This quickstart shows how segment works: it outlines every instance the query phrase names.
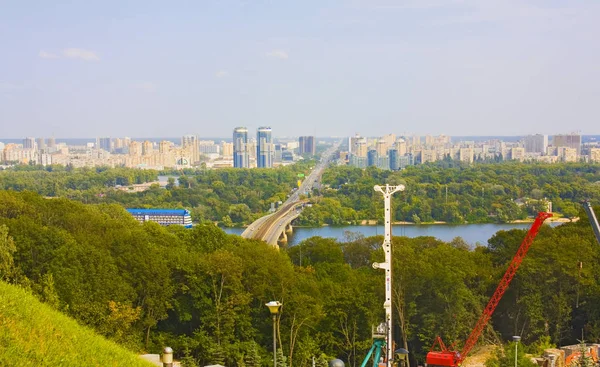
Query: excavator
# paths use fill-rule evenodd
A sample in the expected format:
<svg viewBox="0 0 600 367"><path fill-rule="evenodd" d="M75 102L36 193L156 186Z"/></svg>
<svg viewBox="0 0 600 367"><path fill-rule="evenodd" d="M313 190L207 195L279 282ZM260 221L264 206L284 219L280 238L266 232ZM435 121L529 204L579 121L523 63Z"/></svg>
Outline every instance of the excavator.
<svg viewBox="0 0 600 367"><path fill-rule="evenodd" d="M426 362L428 367L455 367L460 366L471 350L475 345L505 292L521 264L544 221L553 215L550 213L540 211L508 267L503 277L473 329L463 347L460 351L451 349L446 346L440 336L437 336L430 351L426 357ZM435 350L437 346L440 350Z"/></svg>

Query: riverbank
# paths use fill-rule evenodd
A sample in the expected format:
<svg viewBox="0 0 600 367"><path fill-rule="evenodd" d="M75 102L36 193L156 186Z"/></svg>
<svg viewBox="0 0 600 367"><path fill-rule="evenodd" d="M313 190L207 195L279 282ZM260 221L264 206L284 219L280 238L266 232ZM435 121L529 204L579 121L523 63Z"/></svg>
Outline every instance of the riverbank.
<svg viewBox="0 0 600 367"><path fill-rule="evenodd" d="M489 223L487 224L469 224L447 225L442 224L432 225L393 225L393 232L394 236L418 237L423 236L434 237L444 241L449 242L456 237L462 237L470 246L486 245L488 240L497 232L501 230L506 230L519 229L526 230L530 228L531 223L511 223L497 224ZM385 234L385 228L381 225L347 225L341 226L298 227L294 226L292 234L288 234L288 246L293 246L308 238L315 236L327 238L333 238L341 242L346 241L348 237L357 234L367 237L381 235ZM227 233L240 235L244 229L239 228L223 228ZM548 224L553 227L561 225L560 222L552 222Z"/></svg>
<svg viewBox="0 0 600 367"><path fill-rule="evenodd" d="M560 223L564 223L575 222L579 221L580 217L575 217L571 219L562 217L553 217L546 220L547 222ZM509 223L532 223L534 220L534 218L527 218L529 219L512 221Z"/></svg>
<svg viewBox="0 0 600 367"><path fill-rule="evenodd" d="M450 225L455 226L473 224L522 224L533 223L535 218L528 218L523 220L516 220L504 223L449 223L442 221L426 222L422 222L418 224L414 222L402 221L398 221L392 222L392 225ZM572 219L561 217L553 217L546 220L546 222L559 223L579 222L580 217L575 217ZM377 220L362 220L354 225L363 226L376 226L380 225ZM293 228L313 228L326 227L331 226L328 224L324 224L320 226L314 226L294 225ZM241 228L245 229L249 225L238 225L231 227L221 227L217 221L213 223L221 228ZM340 225L343 226L348 226L353 224Z"/></svg>
<svg viewBox="0 0 600 367"><path fill-rule="evenodd" d="M548 222L559 223L563 223L576 222L581 218L577 217L571 219L560 217L553 217L546 220ZM459 223L455 224L449 223L442 221L436 221L432 222L423 222L417 225L456 225L477 224L486 224L484 223ZM528 219L510 221L503 224L520 224L533 223L536 218L526 218ZM373 226L378 225L377 220L362 220L357 224L363 226ZM416 225L418 224L414 222L402 221L396 221L391 223L394 225Z"/></svg>

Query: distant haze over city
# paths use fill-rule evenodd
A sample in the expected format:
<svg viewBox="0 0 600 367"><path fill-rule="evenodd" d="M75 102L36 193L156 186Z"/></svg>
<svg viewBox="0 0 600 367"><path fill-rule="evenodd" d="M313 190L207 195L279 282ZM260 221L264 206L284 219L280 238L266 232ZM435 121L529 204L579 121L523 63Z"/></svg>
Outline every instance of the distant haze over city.
<svg viewBox="0 0 600 367"><path fill-rule="evenodd" d="M392 131L401 134L505 136L577 132L584 135L600 134L598 99L600 92L600 49L595 46L600 29L600 5L597 1L479 0L452 1L424 0L371 0L271 2L239 1L202 1L170 4L137 0L125 2L110 1L52 2L15 1L3 4L0 14L0 43L4 52L0 61L0 123L3 137L50 136L65 138L108 136L176 136L189 135L229 137L234 126L246 126L254 132L259 126L271 126L275 136L349 136L357 133L378 137Z"/></svg>

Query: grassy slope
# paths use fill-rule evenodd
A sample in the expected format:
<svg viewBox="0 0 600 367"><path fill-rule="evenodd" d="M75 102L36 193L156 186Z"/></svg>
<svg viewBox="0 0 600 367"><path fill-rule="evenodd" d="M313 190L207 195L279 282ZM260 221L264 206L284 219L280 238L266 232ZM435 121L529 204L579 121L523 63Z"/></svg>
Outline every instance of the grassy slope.
<svg viewBox="0 0 600 367"><path fill-rule="evenodd" d="M89 329L81 326L75 321L39 301L33 296L17 287L0 282L0 366L114 366L153 366L134 354L98 335Z"/></svg>

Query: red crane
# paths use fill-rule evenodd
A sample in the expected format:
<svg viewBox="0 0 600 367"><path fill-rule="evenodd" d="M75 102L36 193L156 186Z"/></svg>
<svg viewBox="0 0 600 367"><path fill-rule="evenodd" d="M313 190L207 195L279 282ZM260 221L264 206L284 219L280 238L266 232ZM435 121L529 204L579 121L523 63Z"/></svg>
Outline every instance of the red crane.
<svg viewBox="0 0 600 367"><path fill-rule="evenodd" d="M460 365L470 351L475 345L502 297L509 285L522 262L538 232L544 221L552 216L552 213L539 212L535 220L512 260L502 279L488 303L474 328L471 332L462 350L462 351L451 350L446 347L440 336L437 336L432 347L426 358L427 367L440 366L456 367ZM440 347L440 351L434 351L436 345Z"/></svg>

